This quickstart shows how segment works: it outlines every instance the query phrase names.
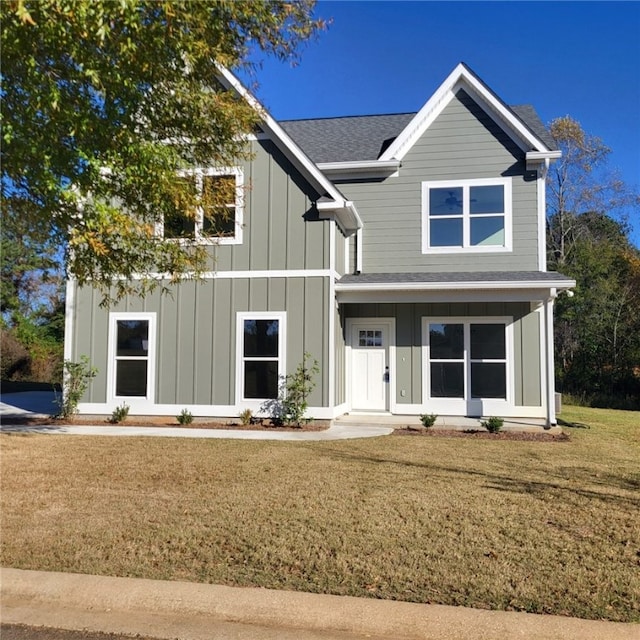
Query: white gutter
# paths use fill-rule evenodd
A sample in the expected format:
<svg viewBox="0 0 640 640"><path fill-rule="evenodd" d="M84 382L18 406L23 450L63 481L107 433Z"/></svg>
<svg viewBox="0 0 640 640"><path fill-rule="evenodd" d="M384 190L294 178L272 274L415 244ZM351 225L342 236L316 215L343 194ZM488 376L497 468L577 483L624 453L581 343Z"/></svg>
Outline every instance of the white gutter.
<svg viewBox="0 0 640 640"><path fill-rule="evenodd" d="M363 228L363 223L353 202L342 199L332 200L334 201L323 200L316 202L316 207L320 213L334 213L346 231L352 233Z"/></svg>
<svg viewBox="0 0 640 640"><path fill-rule="evenodd" d="M318 168L326 174L335 178L338 177L347 178L353 175L359 175L387 177L398 171L401 165L399 160L394 159L386 161L375 160L357 161L327 162L317 164Z"/></svg>

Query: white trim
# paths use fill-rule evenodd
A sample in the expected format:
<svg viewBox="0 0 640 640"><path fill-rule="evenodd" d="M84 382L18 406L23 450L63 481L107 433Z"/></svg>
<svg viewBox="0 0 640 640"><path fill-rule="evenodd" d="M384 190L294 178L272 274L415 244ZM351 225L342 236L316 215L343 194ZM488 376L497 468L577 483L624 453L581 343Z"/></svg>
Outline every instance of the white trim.
<svg viewBox="0 0 640 640"><path fill-rule="evenodd" d="M351 392L353 371L352 362L352 335L354 326L378 326L383 325L387 329L389 362L388 363L389 370L388 411L392 414L396 412L396 319L393 317L373 317L361 318L347 318L345 325L346 334L345 349L345 381L346 387L345 391L346 403L350 412L352 409L352 396Z"/></svg>
<svg viewBox="0 0 640 640"><path fill-rule="evenodd" d="M423 316L421 320L422 339L421 358L422 384L422 398L425 411L437 413L441 415L486 415L504 416L515 411L515 379L513 351L513 316ZM462 324L464 328L464 349L463 353L465 398L430 398L430 365L428 331L428 324ZM470 324L500 324L505 326L505 399L489 398L471 398L471 377ZM482 406L482 412L475 411L475 406Z"/></svg>
<svg viewBox="0 0 640 640"><path fill-rule="evenodd" d="M249 270L227 271L208 271L200 273L197 279L231 279L246 278L250 279L255 278L286 278L309 277L331 277L332 273L331 269L293 269L291 270ZM160 280L164 279L169 280L173 278L172 274L168 273L153 273L148 276L143 276L139 274L133 274L132 279L136 280L148 277ZM190 272L177 275L179 279L184 280L196 279L195 273Z"/></svg>
<svg viewBox="0 0 640 640"><path fill-rule="evenodd" d="M66 281L65 304L65 322L64 337L63 360L72 360L73 356L74 323L75 308L76 302L76 291L75 280L70 278Z"/></svg>
<svg viewBox="0 0 640 640"><path fill-rule="evenodd" d="M195 177L197 193L202 194L203 184L203 177L208 176L235 176L235 198L234 209L235 215L234 226L235 230L233 237L225 236L210 236L202 235L203 219L203 210L201 206L196 206L196 213L194 231L194 238L165 238L166 241L184 244L195 244L208 246L221 245L237 245L242 244L243 238L244 212L244 171L241 167L199 167L177 171L178 177ZM164 223L160 222L157 226L157 234L164 238Z"/></svg>
<svg viewBox="0 0 640 640"><path fill-rule="evenodd" d="M368 179L397 177L399 175L400 161L394 159L389 161L383 162L379 160L353 161L317 163L318 168L333 180Z"/></svg>
<svg viewBox="0 0 640 640"><path fill-rule="evenodd" d="M108 318L107 378L106 391L107 403L118 405L124 402L132 408L136 407L146 410L154 404L155 392L157 341L156 323L157 317L156 312L110 312ZM131 321L133 320L142 320L148 322L148 346L146 359L147 363L147 395L143 397L133 396L116 396L116 386L115 382L116 372L117 337L117 321Z"/></svg>
<svg viewBox="0 0 640 640"><path fill-rule="evenodd" d="M329 281L329 289L327 307L329 316L328 321L328 400L329 406L333 406L335 402L335 380L336 376L335 367L335 316L337 304L335 296L336 266L336 236L337 230L335 221L330 221L329 228L330 237L329 250L329 259L331 274Z"/></svg>
<svg viewBox="0 0 640 640"><path fill-rule="evenodd" d="M346 201L334 184L327 178L260 103L242 84L231 71L219 63L215 63L219 73L219 79L227 88L232 88L256 110L262 121L261 126L267 134L271 134L271 139L292 163L306 178L321 196L325 193L334 201L326 204L328 209L331 204L342 224L345 228L353 231L362 224L356 209L352 202Z"/></svg>
<svg viewBox="0 0 640 640"><path fill-rule="evenodd" d="M145 406L137 405L130 407L129 416L175 416L184 409L190 412L194 417L211 418L237 418L241 410L234 405L209 405L187 404L158 404ZM306 414L320 420L331 420L342 415L347 412L347 407L344 403L333 408L329 407L308 407ZM111 402L103 403L79 403L78 408L79 414L110 415L120 403Z"/></svg>
<svg viewBox="0 0 640 640"><path fill-rule="evenodd" d="M546 408L547 426L556 426L557 422L555 411L555 381L554 358L554 342L553 319L554 304L556 295L555 290L546 302L545 300L544 307L545 325L546 359L545 357L547 371L546 382Z"/></svg>
<svg viewBox="0 0 640 640"><path fill-rule="evenodd" d="M350 273L350 240L349 236L344 236L344 273L346 274Z"/></svg>
<svg viewBox="0 0 640 640"><path fill-rule="evenodd" d="M493 178L427 181L422 182L422 203L421 214L422 236L422 254L429 254L444 253L448 254L463 253L489 253L512 252L512 181L510 177L497 177ZM504 211L491 214L471 214L470 207L470 188L483 186L503 186ZM471 221L483 217L496 217L501 216L504 221L504 245L471 245ZM462 213L449 216L430 216L429 203L429 193L431 189L448 189L462 188ZM462 219L463 229L461 246L430 246L430 221L451 218Z"/></svg>
<svg viewBox="0 0 640 640"><path fill-rule="evenodd" d="M244 399L244 328L243 324L245 320L278 320L278 385L287 372L286 365L286 342L287 338L286 325L286 311L242 311L236 313L236 370L235 374L236 388L235 398L236 402L236 411L239 412L245 409L251 409L254 413L258 413L261 406L270 399Z"/></svg>
<svg viewBox="0 0 640 640"><path fill-rule="evenodd" d="M359 228L356 234L356 256L355 273L362 273L363 257L363 229Z"/></svg>
<svg viewBox="0 0 640 640"><path fill-rule="evenodd" d="M546 179L547 171L537 171L537 216L538 232L537 236L538 248L538 269L543 272L547 270L546 245Z"/></svg>
<svg viewBox="0 0 640 640"><path fill-rule="evenodd" d="M336 290L340 292L355 291L370 292L381 291L427 291L450 290L457 291L463 289L480 290L506 290L535 289L547 291L551 288L557 288L561 290L568 289L575 287L575 281L567 279L541 281L534 280L526 281L469 281L435 282L404 282L368 283L336 283Z"/></svg>
<svg viewBox="0 0 640 640"><path fill-rule="evenodd" d="M357 291L337 291L337 299L340 304L351 303L403 303L440 302L447 303L460 302L520 302L543 301L549 296L549 288L527 289L520 290L516 287L502 290L480 289L476 290L472 288L458 290L454 287L446 290L425 290L417 289L413 290Z"/></svg>
<svg viewBox="0 0 640 640"><path fill-rule="evenodd" d="M424 133L453 98L457 89L462 88L469 93L478 102L483 102L482 106L496 122L523 150L531 149L542 152L549 151L548 147L524 125L516 115L481 81L463 64L459 63L427 102L408 124L401 133L381 156L379 160L383 162L394 159L402 160L411 147Z"/></svg>
<svg viewBox="0 0 640 640"><path fill-rule="evenodd" d="M547 380L548 376L547 367L546 340L546 332L544 302L536 306L532 311L536 316L538 324L538 352L540 375L540 408L542 409L544 417L548 419L547 412Z"/></svg>

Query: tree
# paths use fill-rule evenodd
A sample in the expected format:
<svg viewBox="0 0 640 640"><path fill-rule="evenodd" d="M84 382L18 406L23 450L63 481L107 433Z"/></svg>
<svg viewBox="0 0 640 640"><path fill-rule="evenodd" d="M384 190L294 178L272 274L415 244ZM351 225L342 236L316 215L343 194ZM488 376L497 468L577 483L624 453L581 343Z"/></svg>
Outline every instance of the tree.
<svg viewBox="0 0 640 640"><path fill-rule="evenodd" d="M562 296L557 300L555 330L557 380L564 391L583 396L600 405L640 409L640 377L637 373L640 360L640 252L628 239L627 216L637 216L640 198L620 180L607 178L605 170L609 149L597 138L587 135L576 121L566 117L553 121L551 131L564 156L549 173L548 182L550 213L548 220L549 266L575 278L577 283L574 298Z"/></svg>
<svg viewBox="0 0 640 640"><path fill-rule="evenodd" d="M547 192L548 222L547 233L549 261L557 267L562 268L569 256L576 241L593 230L581 214L593 212L615 216L627 232L626 224L630 216L637 217L640 196L632 191L619 177L607 173L607 160L611 151L600 138L585 133L580 124L569 116L554 119L550 126L551 134L562 153L562 158L552 165L547 177Z"/></svg>
<svg viewBox="0 0 640 640"><path fill-rule="evenodd" d="M250 2L167 0L15 0L2 3L2 176L3 222L20 230L24 245L64 247L66 272L81 284L89 282L107 293L114 285L116 298L135 288L143 291L157 284L153 279L131 280L134 274L168 273L175 278L186 272L197 273L206 266L206 251L190 243L158 242L156 227L166 216L195 211L198 197L185 181L176 180L176 171L191 166L230 166L249 155L243 135L252 131L260 114L217 79L218 66L253 68L256 55L273 55L281 59L294 59L301 44L324 28L324 23L312 16L314 1L254 0ZM212 212L225 198L215 188L209 195Z"/></svg>

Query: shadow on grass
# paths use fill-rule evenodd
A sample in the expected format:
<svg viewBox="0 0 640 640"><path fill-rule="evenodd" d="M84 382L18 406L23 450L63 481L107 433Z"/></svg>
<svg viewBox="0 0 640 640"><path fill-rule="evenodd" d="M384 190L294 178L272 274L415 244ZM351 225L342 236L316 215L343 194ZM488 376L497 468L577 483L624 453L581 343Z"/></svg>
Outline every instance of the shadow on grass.
<svg viewBox="0 0 640 640"><path fill-rule="evenodd" d="M558 417L557 421L558 425L570 428L590 429L590 426L586 424L577 422L572 422L566 421Z"/></svg>
<svg viewBox="0 0 640 640"><path fill-rule="evenodd" d="M616 504L624 508L640 508L640 495L636 492L640 486L640 479L619 474L601 474L589 467L580 467L560 468L555 471L547 469L540 470L540 474L545 476L546 480L529 480L499 473L408 460L396 459L386 456L376 456L364 451L346 451L332 448L324 450L335 459L350 460L374 464L400 465L404 467L422 469L434 475L447 476L463 476L484 479L486 488L545 499L550 497L563 498L568 501L576 497L592 500L598 500L610 505ZM602 491L588 488L590 484L602 487ZM632 496L615 493L620 491L633 492ZM573 486L576 482L583 486Z"/></svg>

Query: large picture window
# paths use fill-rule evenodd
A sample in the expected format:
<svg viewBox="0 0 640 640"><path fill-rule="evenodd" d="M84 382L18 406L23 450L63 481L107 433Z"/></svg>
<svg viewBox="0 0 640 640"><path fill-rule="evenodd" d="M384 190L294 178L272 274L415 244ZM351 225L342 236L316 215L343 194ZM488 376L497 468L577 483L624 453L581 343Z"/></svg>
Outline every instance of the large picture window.
<svg viewBox="0 0 640 640"><path fill-rule="evenodd" d="M454 252L459 250L480 252L485 251L507 250L511 249L511 182L509 178L424 182L422 195L423 223L423 253Z"/></svg>
<svg viewBox="0 0 640 640"><path fill-rule="evenodd" d="M239 379L240 401L263 401L277 398L281 378L285 373L284 355L285 351L285 321L283 313L240 313L238 317L238 337Z"/></svg>
<svg viewBox="0 0 640 640"><path fill-rule="evenodd" d="M153 390L155 347L155 314L147 313L143 314L129 313L111 313L110 318L110 325L109 348L110 352L108 380L109 394L110 399L124 398L135 401L153 402Z"/></svg>
<svg viewBox="0 0 640 640"><path fill-rule="evenodd" d="M425 358L425 402L440 401L439 408L447 407L447 399L452 409L468 410L467 403L477 401L506 401L510 400L509 369L509 320L501 318L479 319L453 318L441 319L423 318L423 343Z"/></svg>
<svg viewBox="0 0 640 640"><path fill-rule="evenodd" d="M239 168L219 169L210 168L184 171L179 172L177 179L184 183L190 193L191 198L197 203L194 212L178 211L175 215L165 218L162 230L163 237L167 239L206 242L221 244L238 244L242 242L243 206L243 171Z"/></svg>

